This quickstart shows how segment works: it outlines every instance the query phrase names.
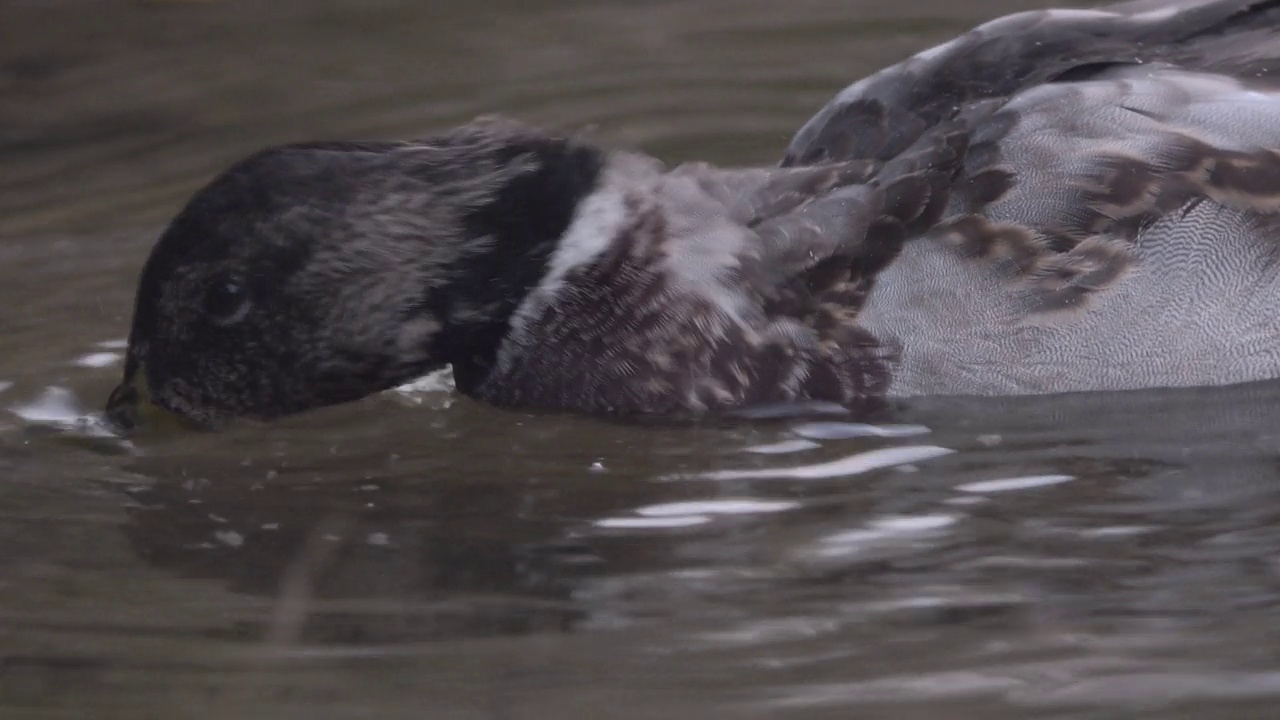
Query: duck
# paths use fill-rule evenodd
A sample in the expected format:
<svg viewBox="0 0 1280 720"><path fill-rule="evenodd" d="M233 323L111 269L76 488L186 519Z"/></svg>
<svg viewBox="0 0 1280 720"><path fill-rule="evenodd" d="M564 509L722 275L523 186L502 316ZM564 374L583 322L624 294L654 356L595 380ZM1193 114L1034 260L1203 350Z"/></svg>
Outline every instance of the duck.
<svg viewBox="0 0 1280 720"><path fill-rule="evenodd" d="M619 416L696 416L778 403L829 402L851 407L925 395L1008 396L1234 384L1280 377L1280 0L1138 0L1099 8L1037 10L1000 17L846 86L795 134L775 167L725 168L693 161L670 167L647 155L493 116L408 141L300 143L267 148L232 166L194 194L160 236L141 270L121 383L109 396L106 416L123 429L136 426L148 407L200 426L273 418L359 399L449 366L461 394L501 408Z"/></svg>

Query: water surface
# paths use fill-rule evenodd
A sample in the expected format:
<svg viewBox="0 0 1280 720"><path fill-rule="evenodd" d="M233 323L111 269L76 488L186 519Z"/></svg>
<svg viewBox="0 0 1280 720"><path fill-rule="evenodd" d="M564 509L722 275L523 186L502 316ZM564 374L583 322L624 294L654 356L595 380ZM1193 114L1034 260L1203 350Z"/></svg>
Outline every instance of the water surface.
<svg viewBox="0 0 1280 720"><path fill-rule="evenodd" d="M846 82L990 17L1029 4L756 0L413 2L87 2L64 0L0 5L0 716L19 718L940 718L1271 718L1280 695L1280 392L1274 383L1221 389L992 401L930 400L892 408L874 417L821 416L677 427L632 425L496 411L455 395L444 380L268 425L120 442L85 421L116 381L136 275L151 243L188 194L226 164L270 142L414 136L494 111L565 129L590 129L602 142L645 149L669 160L774 163L794 129Z"/></svg>

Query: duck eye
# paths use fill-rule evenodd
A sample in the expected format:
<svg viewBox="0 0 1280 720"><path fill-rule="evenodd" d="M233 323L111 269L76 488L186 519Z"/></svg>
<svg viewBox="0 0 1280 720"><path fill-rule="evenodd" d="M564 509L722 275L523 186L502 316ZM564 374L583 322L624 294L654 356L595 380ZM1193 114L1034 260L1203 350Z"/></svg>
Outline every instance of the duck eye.
<svg viewBox="0 0 1280 720"><path fill-rule="evenodd" d="M225 326L237 322L245 317L251 304L248 291L242 282L234 278L225 278L215 281L206 291L203 308L206 314L214 323Z"/></svg>

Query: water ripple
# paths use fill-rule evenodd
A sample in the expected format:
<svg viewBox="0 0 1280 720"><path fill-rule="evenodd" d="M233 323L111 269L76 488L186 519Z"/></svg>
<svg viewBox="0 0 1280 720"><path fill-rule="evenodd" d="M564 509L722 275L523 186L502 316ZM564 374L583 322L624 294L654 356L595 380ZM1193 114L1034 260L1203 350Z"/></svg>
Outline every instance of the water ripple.
<svg viewBox="0 0 1280 720"><path fill-rule="evenodd" d="M952 449L937 446L921 445L883 448L855 454L837 460L821 463L797 466L751 469L734 469L709 471L690 475L672 476L667 479L685 479L718 481L760 479L796 479L803 480L826 479L852 476L890 467L932 459L953 453Z"/></svg>

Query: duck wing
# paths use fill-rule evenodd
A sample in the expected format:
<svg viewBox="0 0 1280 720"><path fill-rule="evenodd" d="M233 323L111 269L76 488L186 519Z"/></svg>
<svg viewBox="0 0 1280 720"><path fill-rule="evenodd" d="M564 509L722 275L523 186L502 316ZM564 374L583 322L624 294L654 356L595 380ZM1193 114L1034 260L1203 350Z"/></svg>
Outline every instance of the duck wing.
<svg viewBox="0 0 1280 720"><path fill-rule="evenodd" d="M1280 375L1280 322L1274 310L1280 299L1280 4L1269 2L1154 3L1144 0L1102 10L1035 12L1002 18L850 87L798 134L783 165L789 167L817 158L878 159L948 118L988 102L999 107L970 126L962 169L947 189L948 205L937 224L910 236L892 262L859 279L864 290L855 321L880 342L903 348L889 394L1052 392L1237 382Z"/></svg>
<svg viewBox="0 0 1280 720"><path fill-rule="evenodd" d="M957 116L967 116L964 167L949 187L932 191L950 202L937 227L911 227L911 236L930 232L968 257L981 257L1018 270L1031 308L1055 308L1073 305L1117 279L1133 260L1132 245L1142 239L1158 242L1159 236L1146 231L1171 212L1189 213L1202 201L1246 213L1249 231L1265 237L1280 206L1280 3L1235 1L1162 3L1141 0L1100 10L1043 10L1002 17L846 88L798 132L782 164L790 167L820 160L890 160ZM854 262L854 273L864 297L885 263L882 251L865 263Z"/></svg>
<svg viewBox="0 0 1280 720"><path fill-rule="evenodd" d="M1084 78L1118 64L1169 63L1192 69L1240 76L1267 76L1279 69L1275 27L1280 23L1280 4L1272 0L1227 0L1188 2L1155 2L1140 0L1103 9L1033 11L1004 16L846 87L796 133L781 164L789 166L858 159L890 159L908 147L927 130L979 101L1012 96L1040 84Z"/></svg>

